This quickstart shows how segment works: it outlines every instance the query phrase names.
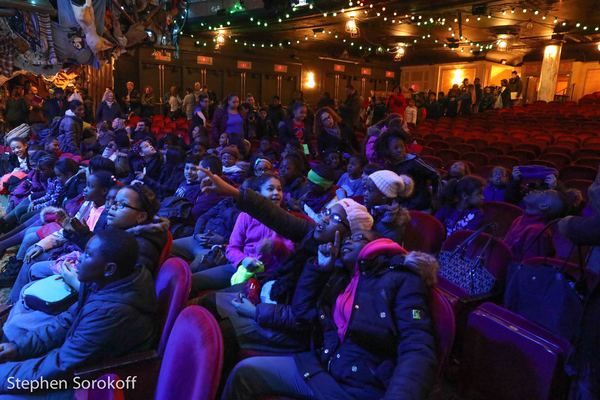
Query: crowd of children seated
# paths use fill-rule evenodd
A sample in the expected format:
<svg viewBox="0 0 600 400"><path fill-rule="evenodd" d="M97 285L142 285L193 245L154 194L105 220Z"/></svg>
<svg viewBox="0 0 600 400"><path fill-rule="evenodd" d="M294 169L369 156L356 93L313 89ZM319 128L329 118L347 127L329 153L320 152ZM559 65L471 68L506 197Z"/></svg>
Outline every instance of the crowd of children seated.
<svg viewBox="0 0 600 400"><path fill-rule="evenodd" d="M484 201L509 202L524 209L503 238L516 261L555 254L550 221L569 215L558 227L575 242L591 243L578 234L577 218L583 218L553 169L542 166L495 167L487 180L472 174L466 162L455 162L447 172L432 167L419 156L419 146L413 134L416 117L412 99L400 115L392 108L375 124L358 128L341 117L333 104L315 109L298 100L288 107L261 107L232 93L218 106L204 93L199 91L183 131L163 130L169 118L146 112L144 120L134 113L122 115L111 93L106 94L95 130L82 121L83 105L75 99L57 119L59 129L47 128L9 139L0 187L8 199L6 213L0 219L0 253L18 247L0 272L0 285L11 290L7 302L14 305L3 327L4 343L0 344L0 393L13 393L6 383L9 376L26 379L67 377L78 367L155 346L158 332L154 282L165 252L187 260L192 277L191 299L208 308L219 322L226 346L222 393L223 399L255 399L274 394L298 398L427 399L436 371L436 351L428 298L436 281L437 255L412 251L393 257L380 255L373 241L395 247L404 242L413 210L432 214L443 224L447 238L461 230L476 230L484 225ZM25 292L47 276L62 279L79 297L53 313L25 306ZM236 364L240 349L279 355L250 357ZM589 210L598 201L591 188ZM586 372L590 380L599 375L597 369Z"/></svg>

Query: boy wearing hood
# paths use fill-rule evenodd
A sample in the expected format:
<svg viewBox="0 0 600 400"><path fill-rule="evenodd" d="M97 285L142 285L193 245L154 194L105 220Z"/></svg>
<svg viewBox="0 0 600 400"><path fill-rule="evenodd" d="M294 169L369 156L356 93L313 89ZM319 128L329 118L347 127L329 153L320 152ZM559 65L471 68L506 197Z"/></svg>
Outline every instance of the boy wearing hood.
<svg viewBox="0 0 600 400"><path fill-rule="evenodd" d="M77 277L81 283L78 301L66 312L59 315L51 324L37 327L13 342L0 344L0 393L18 393L16 381L51 380L68 379L76 368L82 365L102 361L151 348L155 341L157 332L154 320L156 308L156 300L153 279L149 271L135 266L138 253L138 246L133 235L121 230L110 230L99 233L90 240L84 253L80 256Z"/></svg>

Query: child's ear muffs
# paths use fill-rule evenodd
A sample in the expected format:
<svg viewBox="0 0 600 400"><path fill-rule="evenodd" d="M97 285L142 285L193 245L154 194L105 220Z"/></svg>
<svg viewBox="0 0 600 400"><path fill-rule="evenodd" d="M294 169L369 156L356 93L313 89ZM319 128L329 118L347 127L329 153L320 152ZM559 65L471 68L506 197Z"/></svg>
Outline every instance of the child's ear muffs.
<svg viewBox="0 0 600 400"><path fill-rule="evenodd" d="M358 265L360 270L363 271L373 270L379 267L383 263L389 263L389 258L396 256L402 256L408 253L407 251L397 243L387 238L381 238L373 241L364 246L358 257Z"/></svg>

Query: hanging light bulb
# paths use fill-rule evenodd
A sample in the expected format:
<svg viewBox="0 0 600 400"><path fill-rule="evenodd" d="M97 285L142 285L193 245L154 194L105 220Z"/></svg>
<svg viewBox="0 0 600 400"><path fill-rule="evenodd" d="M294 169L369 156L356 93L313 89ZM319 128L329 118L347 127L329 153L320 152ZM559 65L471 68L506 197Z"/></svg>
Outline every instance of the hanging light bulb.
<svg viewBox="0 0 600 400"><path fill-rule="evenodd" d="M217 35L215 40L216 44L216 48L218 48L224 45L226 40L224 34L221 32L220 31Z"/></svg>
<svg viewBox="0 0 600 400"><path fill-rule="evenodd" d="M502 39L500 39L499 41L498 39L497 45L499 50L504 51L506 50L508 46L508 42Z"/></svg>
<svg viewBox="0 0 600 400"><path fill-rule="evenodd" d="M346 23L345 27L345 31L349 33L353 37L358 36L359 32L359 28L358 27L355 19L353 15Z"/></svg>
<svg viewBox="0 0 600 400"><path fill-rule="evenodd" d="M394 61L400 61L405 54L405 50L404 46L398 46L394 56Z"/></svg>

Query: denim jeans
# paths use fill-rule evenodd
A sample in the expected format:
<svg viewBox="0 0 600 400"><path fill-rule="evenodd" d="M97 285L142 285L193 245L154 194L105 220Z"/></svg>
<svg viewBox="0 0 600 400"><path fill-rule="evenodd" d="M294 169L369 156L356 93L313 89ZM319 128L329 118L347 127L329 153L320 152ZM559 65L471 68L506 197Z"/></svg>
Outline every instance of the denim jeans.
<svg viewBox="0 0 600 400"><path fill-rule="evenodd" d="M15 282L11 290L10 294L9 299L12 304L16 303L19 299L22 288L28 283L32 280L30 273L31 267L35 264L41 261L47 261L49 257L47 253L43 253L35 259L28 263L24 262L22 266Z"/></svg>
<svg viewBox="0 0 600 400"><path fill-rule="evenodd" d="M293 356L263 356L248 358L238 363L229 376L221 400L252 400L274 395L287 396L297 399L316 399L314 393L297 369Z"/></svg>
<svg viewBox="0 0 600 400"><path fill-rule="evenodd" d="M209 290L217 290L226 288L231 286L231 278L236 271L236 267L230 264L223 265L211 268L198 272L192 274L192 288L191 293L193 297L202 291Z"/></svg>
<svg viewBox="0 0 600 400"><path fill-rule="evenodd" d="M199 266L202 256L206 255L211 249L203 246L192 236L181 238L173 241L173 245L171 250L171 254L189 261L189 266L192 273L198 272L200 270Z"/></svg>

